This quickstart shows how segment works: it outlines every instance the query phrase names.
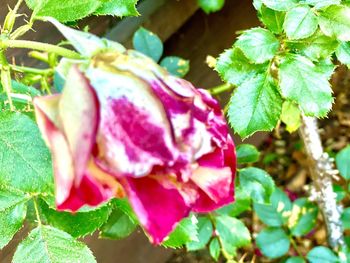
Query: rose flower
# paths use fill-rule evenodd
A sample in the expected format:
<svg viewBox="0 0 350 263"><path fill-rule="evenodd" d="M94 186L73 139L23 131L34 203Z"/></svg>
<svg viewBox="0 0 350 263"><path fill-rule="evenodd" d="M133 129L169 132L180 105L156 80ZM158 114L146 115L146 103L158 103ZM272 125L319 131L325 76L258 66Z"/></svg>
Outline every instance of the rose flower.
<svg viewBox="0 0 350 263"><path fill-rule="evenodd" d="M113 197L128 198L142 226L148 233L153 243L158 244L174 229L177 223L191 212L208 212L234 201L234 178L236 170L236 160L234 143L229 133L227 124L218 103L204 90L194 88L192 84L182 79L172 76L150 59L137 52L129 50L123 53L117 52L108 52L95 55L89 65L75 65L70 68L62 93L50 96L38 97L34 100L37 122L44 138L51 151L54 169L57 209L75 211L84 205L95 206Z"/></svg>

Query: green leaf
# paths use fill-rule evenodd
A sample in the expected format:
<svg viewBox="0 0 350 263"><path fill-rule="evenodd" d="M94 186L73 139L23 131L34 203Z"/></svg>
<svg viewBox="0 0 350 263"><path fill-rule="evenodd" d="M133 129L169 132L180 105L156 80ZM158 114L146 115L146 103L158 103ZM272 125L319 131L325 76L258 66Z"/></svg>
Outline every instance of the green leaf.
<svg viewBox="0 0 350 263"><path fill-rule="evenodd" d="M177 226L175 229L169 236L162 244L162 245L167 247L178 248L183 246L187 243L198 240L198 231L196 221L198 220L194 217L196 216L192 216L182 220Z"/></svg>
<svg viewBox="0 0 350 263"><path fill-rule="evenodd" d="M341 0L305 0L304 3L314 6L316 9L320 9L328 6L336 4L340 4L341 2Z"/></svg>
<svg viewBox="0 0 350 263"><path fill-rule="evenodd" d="M140 52L153 59L154 61L158 62L161 57L163 53L163 44L159 37L150 31L149 31L142 27L140 27L135 33L133 37L133 45L136 50Z"/></svg>
<svg viewBox="0 0 350 263"><path fill-rule="evenodd" d="M88 247L84 244L76 240L68 234L58 229L49 226L41 225L30 232L27 238L22 241L17 248L13 258L13 263L41 263L45 262L56 263L63 263L61 262L70 263L78 262L91 263L96 263L95 259Z"/></svg>
<svg viewBox="0 0 350 263"><path fill-rule="evenodd" d="M244 32L243 34L239 36L237 42L236 40L235 46L241 49L246 57L252 62L260 64L270 60L274 57L279 48L280 44L277 38L269 31L265 29L261 28L254 28Z"/></svg>
<svg viewBox="0 0 350 263"><path fill-rule="evenodd" d="M256 10L260 11L263 5L263 4L262 0L253 0L253 5Z"/></svg>
<svg viewBox="0 0 350 263"><path fill-rule="evenodd" d="M236 150L237 162L240 164L247 163L251 163L259 161L260 153L254 145L248 144L241 144L237 146Z"/></svg>
<svg viewBox="0 0 350 263"><path fill-rule="evenodd" d="M258 168L251 167L240 170L239 175L239 181L242 188L248 195L250 195L254 202L263 203L268 202L275 188L275 185L273 180L269 174L263 170Z"/></svg>
<svg viewBox="0 0 350 263"><path fill-rule="evenodd" d="M319 23L320 27L324 34L330 37L334 37L342 41L350 41L350 21L349 17L350 13L350 7L342 5L331 5L320 13L319 19Z"/></svg>
<svg viewBox="0 0 350 263"><path fill-rule="evenodd" d="M276 126L281 114L282 106L282 99L272 78L264 74L260 74L246 81L240 86L236 90L230 100L228 111L229 122L235 131L243 138L249 137L249 136L258 131L271 131Z"/></svg>
<svg viewBox="0 0 350 263"><path fill-rule="evenodd" d="M213 233L213 226L209 218L202 216L197 218L198 220L197 226L198 230L198 240L194 240L187 243L186 247L188 251L193 251L203 249L209 241Z"/></svg>
<svg viewBox="0 0 350 263"><path fill-rule="evenodd" d="M46 16L53 17L61 22L65 22L74 21L81 19L91 14L101 5L101 1L91 0L78 0L80 1L72 0L26 0L28 7L32 9L37 16Z"/></svg>
<svg viewBox="0 0 350 263"><path fill-rule="evenodd" d="M174 75L174 76L183 77L189 72L190 66L189 61L175 56L167 56L169 57L165 57L160 63L161 66L165 68L168 72Z"/></svg>
<svg viewBox="0 0 350 263"><path fill-rule="evenodd" d="M131 218L120 209L114 209L110 215L107 222L103 225L102 226L100 230L100 237L105 238L114 239L118 240L124 238L128 236L136 229L137 225L137 221L136 221Z"/></svg>
<svg viewBox="0 0 350 263"><path fill-rule="evenodd" d="M304 259L301 257L292 257L288 258L285 262L286 263L306 263Z"/></svg>
<svg viewBox="0 0 350 263"><path fill-rule="evenodd" d="M349 180L350 178L350 145L349 145L343 149L338 153L337 154L335 160L336 158L336 164L340 174L344 179Z"/></svg>
<svg viewBox="0 0 350 263"><path fill-rule="evenodd" d="M113 0L106 0L108 1L103 1L94 13L96 15L108 15L121 17L130 16L135 16L139 15L139 14L136 8L136 3L137 5L138 0L117 0L119 1Z"/></svg>
<svg viewBox="0 0 350 263"><path fill-rule="evenodd" d="M314 61L319 61L320 59L324 59L328 57L333 53L334 53L339 45L338 41L334 39L324 35L321 31L317 31L314 35L306 39L294 42L292 41L287 43L289 47L293 49L297 53L304 55L308 57Z"/></svg>
<svg viewBox="0 0 350 263"><path fill-rule="evenodd" d="M235 47L227 50L219 56L216 66L216 70L224 81L232 84L238 86L241 84L257 75L257 74L265 72L267 69L267 64L262 65L258 65L250 63L248 59L244 55L242 51L238 48Z"/></svg>
<svg viewBox="0 0 350 263"><path fill-rule="evenodd" d="M292 212L290 216L290 219L288 223L288 227L289 227L292 235L299 237L307 234L315 227L317 222L318 208L316 205L310 202L305 198L299 198L294 202Z"/></svg>
<svg viewBox="0 0 350 263"><path fill-rule="evenodd" d="M287 11L294 7L298 2L298 0L262 0L263 3L268 7L274 10L281 11Z"/></svg>
<svg viewBox="0 0 350 263"><path fill-rule="evenodd" d="M343 64L350 66L350 42L341 42L341 43L336 51L336 55L339 61Z"/></svg>
<svg viewBox="0 0 350 263"><path fill-rule="evenodd" d="M216 261L217 261L220 255L220 245L219 240L218 238L214 238L213 241L212 239L209 245L209 252L212 258Z"/></svg>
<svg viewBox="0 0 350 263"><path fill-rule="evenodd" d="M281 90L284 97L299 104L304 113L308 116L325 117L332 106L333 101L332 92L328 79L328 73L324 72L323 68L319 68L308 59L302 56L289 54L282 59L279 69L280 85Z"/></svg>
<svg viewBox="0 0 350 263"><path fill-rule="evenodd" d="M345 208L342 213L341 218L341 222L342 220L343 227L345 230L350 229L350 208L348 207L349 208Z"/></svg>
<svg viewBox="0 0 350 263"><path fill-rule="evenodd" d="M335 192L336 196L336 200L337 202L341 202L346 196L347 194L346 192L341 185L337 185L333 184L333 191Z"/></svg>
<svg viewBox="0 0 350 263"><path fill-rule="evenodd" d="M0 112L0 154L1 158L0 167L0 185L7 186L27 192L32 193L41 193L47 195L53 194L53 182L51 158L49 152L42 139L37 126L30 118L20 113L6 112Z"/></svg>
<svg viewBox="0 0 350 263"><path fill-rule="evenodd" d="M275 228L271 227L263 230L259 233L256 239L257 246L258 246L262 253L264 255L270 258L277 258L282 256L286 254L289 250L290 245L290 241L288 236L284 231L282 228Z"/></svg>
<svg viewBox="0 0 350 263"><path fill-rule="evenodd" d="M91 234L96 230L104 223L106 222L110 213L110 205L104 205L96 209L84 212L78 212L74 213L67 212L57 211L48 207L48 206L45 202L41 201L40 204L41 211L46 220L46 222L52 226L62 230L68 233L75 238L79 237L83 237L89 234Z"/></svg>
<svg viewBox="0 0 350 263"><path fill-rule="evenodd" d="M316 16L313 12L310 7L306 6L297 6L287 12L284 23L284 29L289 39L299 39L306 38L314 34L318 27L318 21Z"/></svg>
<svg viewBox="0 0 350 263"><path fill-rule="evenodd" d="M291 211L292 209L292 203L286 193L282 190L278 188L276 188L274 192L272 194L270 198L270 201L272 206L278 213L282 213L287 211Z"/></svg>
<svg viewBox="0 0 350 263"><path fill-rule="evenodd" d="M339 259L333 252L333 251L326 247L320 246L316 247L315 247L307 254L306 258L311 262L309 263L336 263L340 260Z"/></svg>
<svg viewBox="0 0 350 263"><path fill-rule="evenodd" d="M24 220L26 216L26 211L27 207L26 203L30 198L30 196L24 193L19 191L15 191L7 189L0 189L0 250L9 243L13 237L22 226Z"/></svg>
<svg viewBox="0 0 350 263"><path fill-rule="evenodd" d="M295 131L300 127L301 123L301 113L297 105L294 103L290 101L285 101L283 104L282 108L281 121L286 124L286 130L291 133Z"/></svg>
<svg viewBox="0 0 350 263"><path fill-rule="evenodd" d="M240 185L239 185L235 187L235 201L232 203L221 208L215 211L219 214L229 215L233 217L235 217L248 210L251 210L251 199L249 193L248 195L246 191L244 191Z"/></svg>
<svg viewBox="0 0 350 263"><path fill-rule="evenodd" d="M242 247L249 245L251 240L250 234L247 228L239 219L225 215L221 215L216 217L215 216L216 225L216 229L217 233L222 245L223 252L225 257L229 258L233 257L236 253L236 249Z"/></svg>
<svg viewBox="0 0 350 263"><path fill-rule="evenodd" d="M198 0L198 4L207 14L213 12L215 12L221 10L225 3L225 0Z"/></svg>
<svg viewBox="0 0 350 263"><path fill-rule="evenodd" d="M276 34L281 34L283 30L283 25L285 17L285 12L282 12L274 10L269 8L264 5L262 5L260 10L259 17L260 19L270 31Z"/></svg>
<svg viewBox="0 0 350 263"><path fill-rule="evenodd" d="M268 204L254 203L254 210L258 216L261 221L268 226L277 227L282 226L283 224L282 216L280 212L279 214L274 207L270 204Z"/></svg>

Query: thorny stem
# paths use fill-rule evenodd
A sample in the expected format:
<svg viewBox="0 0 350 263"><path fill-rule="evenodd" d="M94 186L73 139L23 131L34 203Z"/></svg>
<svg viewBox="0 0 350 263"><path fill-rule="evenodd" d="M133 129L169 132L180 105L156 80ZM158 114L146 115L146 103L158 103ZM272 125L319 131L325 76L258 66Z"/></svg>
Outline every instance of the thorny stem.
<svg viewBox="0 0 350 263"><path fill-rule="evenodd" d="M333 248L336 249L344 245L344 241L342 224L340 218L341 215L336 203L336 195L333 190L332 185L332 177L338 172L333 169L334 164L332 159L329 158L328 154L324 152L322 145L320 136L318 132L317 121L315 117L309 117L302 115L302 124L299 130L300 135L304 143L307 156L310 163L310 172L315 189L315 196L323 215L327 229L329 245Z"/></svg>
<svg viewBox="0 0 350 263"><path fill-rule="evenodd" d="M44 51L50 53L54 53L60 56L73 59L80 59L81 55L78 53L74 51L54 45L50 45L52 44L38 42L25 40L3 40L1 41L0 42L0 48L20 48L37 50Z"/></svg>

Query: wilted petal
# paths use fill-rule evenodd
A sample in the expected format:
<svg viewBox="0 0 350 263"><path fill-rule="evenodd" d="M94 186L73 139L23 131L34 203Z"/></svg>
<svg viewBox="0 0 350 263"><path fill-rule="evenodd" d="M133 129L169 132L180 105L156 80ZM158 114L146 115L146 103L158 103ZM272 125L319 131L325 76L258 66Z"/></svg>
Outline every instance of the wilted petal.
<svg viewBox="0 0 350 263"><path fill-rule="evenodd" d="M162 184L159 180L149 177L145 177L141 178L126 178L123 183L132 206L139 219L141 224L149 234L153 243L157 244L161 243L166 236L175 228L178 222L189 214L190 209L185 202L185 201L179 192L174 186Z"/></svg>
<svg viewBox="0 0 350 263"><path fill-rule="evenodd" d="M64 135L61 132L56 126L52 120L56 115L59 96L52 96L50 97L46 97L36 98L34 101L37 121L38 125L47 144L51 151L52 155L54 169L56 193L56 203L59 205L65 201L69 197L74 179L74 169L73 162L67 142Z"/></svg>
<svg viewBox="0 0 350 263"><path fill-rule="evenodd" d="M72 66L69 72L59 103L59 114L62 125L62 128L68 142L70 151L73 158L75 173L75 186L79 185L91 155L91 150L95 143L99 116L98 112L99 108L97 97L93 89L84 75L79 70L76 66Z"/></svg>

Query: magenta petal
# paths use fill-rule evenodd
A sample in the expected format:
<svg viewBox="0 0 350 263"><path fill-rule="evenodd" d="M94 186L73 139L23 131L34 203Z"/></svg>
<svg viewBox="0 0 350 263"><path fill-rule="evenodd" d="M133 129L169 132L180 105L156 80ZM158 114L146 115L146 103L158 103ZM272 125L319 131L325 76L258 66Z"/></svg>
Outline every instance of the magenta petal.
<svg viewBox="0 0 350 263"><path fill-rule="evenodd" d="M189 215L190 209L186 204L183 198L176 188L172 188L170 185L164 186L158 180L148 177L134 179L132 178L127 178L124 183L125 188L129 199L132 205L134 210L138 217L142 226L149 233L151 240L154 244L158 244L162 242L176 226L176 225L180 220Z"/></svg>

